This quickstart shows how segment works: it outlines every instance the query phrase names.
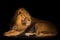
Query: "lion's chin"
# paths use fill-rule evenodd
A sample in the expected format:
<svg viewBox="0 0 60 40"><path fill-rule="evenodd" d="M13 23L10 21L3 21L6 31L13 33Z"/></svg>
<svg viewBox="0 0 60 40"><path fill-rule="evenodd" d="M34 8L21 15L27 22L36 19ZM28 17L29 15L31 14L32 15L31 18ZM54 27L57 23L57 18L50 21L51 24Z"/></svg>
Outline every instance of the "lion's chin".
<svg viewBox="0 0 60 40"><path fill-rule="evenodd" d="M9 31L4 33L4 36L11 37L12 36L16 36L20 34L21 33L15 30L11 30Z"/></svg>

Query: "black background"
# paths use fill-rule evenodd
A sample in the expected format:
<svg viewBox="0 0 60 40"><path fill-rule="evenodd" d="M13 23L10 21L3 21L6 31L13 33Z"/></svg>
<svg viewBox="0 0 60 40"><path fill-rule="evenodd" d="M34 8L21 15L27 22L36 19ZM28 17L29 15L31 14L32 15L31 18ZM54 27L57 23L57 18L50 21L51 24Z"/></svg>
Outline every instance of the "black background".
<svg viewBox="0 0 60 40"><path fill-rule="evenodd" d="M55 2L51 2L47 1L49 2L41 1L43 2L39 1L34 1L30 0L26 1L27 0L23 1L19 1L13 0L15 1L0 1L0 11L1 9L0 16L0 34L1 32L0 36L2 36L0 38L5 38L3 35L4 32L9 30L9 23L11 20L13 16L17 9L23 7L29 11L31 16L36 17L34 18L39 18L40 19L49 21L55 24L55 25L57 29L58 30L59 30L59 25L60 27L59 22L60 22L59 19L60 21L59 17L60 17L58 10L59 12L59 7L58 9L59 5L58 4L60 3ZM59 34L58 34L56 38L60 37L59 36ZM59 32L60 31L58 31L58 32Z"/></svg>

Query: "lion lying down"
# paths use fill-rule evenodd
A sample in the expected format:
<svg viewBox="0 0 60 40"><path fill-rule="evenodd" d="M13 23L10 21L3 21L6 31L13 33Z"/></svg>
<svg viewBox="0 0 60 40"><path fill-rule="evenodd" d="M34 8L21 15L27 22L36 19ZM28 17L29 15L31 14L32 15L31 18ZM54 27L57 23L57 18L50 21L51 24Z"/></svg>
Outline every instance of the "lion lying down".
<svg viewBox="0 0 60 40"><path fill-rule="evenodd" d="M12 37L11 36L18 36L18 35L21 35L23 33L25 34L25 36L35 35L36 37L56 36L57 35L57 31L54 25L51 23L46 21L43 21L43 20L36 19L30 16L29 12L28 11L26 11L26 9L23 8L21 8L16 11L16 14L14 15L14 17L13 17L13 25L10 31L4 33L4 36ZM25 32L25 33L24 32Z"/></svg>

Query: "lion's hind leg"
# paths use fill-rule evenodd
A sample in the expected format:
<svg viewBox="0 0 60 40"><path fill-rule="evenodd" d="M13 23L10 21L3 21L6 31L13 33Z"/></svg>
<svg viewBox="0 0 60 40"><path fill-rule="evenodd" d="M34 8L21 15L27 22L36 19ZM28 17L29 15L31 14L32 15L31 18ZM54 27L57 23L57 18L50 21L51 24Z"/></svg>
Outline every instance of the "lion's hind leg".
<svg viewBox="0 0 60 40"><path fill-rule="evenodd" d="M39 37L45 37L49 36L47 37L56 36L57 32L54 28L53 29L49 27L51 26L46 26L49 24L42 23L38 23L35 25L36 29L36 36Z"/></svg>

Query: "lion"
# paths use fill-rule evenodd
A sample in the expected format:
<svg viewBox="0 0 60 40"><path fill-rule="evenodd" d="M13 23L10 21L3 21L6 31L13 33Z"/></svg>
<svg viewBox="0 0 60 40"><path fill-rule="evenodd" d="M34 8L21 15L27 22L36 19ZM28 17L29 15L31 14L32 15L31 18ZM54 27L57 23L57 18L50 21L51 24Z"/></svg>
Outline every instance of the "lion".
<svg viewBox="0 0 60 40"><path fill-rule="evenodd" d="M11 29L7 32L4 33L4 36L12 37L11 36L18 36L18 35L21 35L23 32L25 36L31 36L31 35L34 35L38 37L55 36L57 35L57 31L55 27L54 24L52 24L51 22L46 21L42 20L32 17L29 13L25 8L19 8L16 12L13 18L12 22L10 26L12 25ZM25 33L24 33L25 32Z"/></svg>

